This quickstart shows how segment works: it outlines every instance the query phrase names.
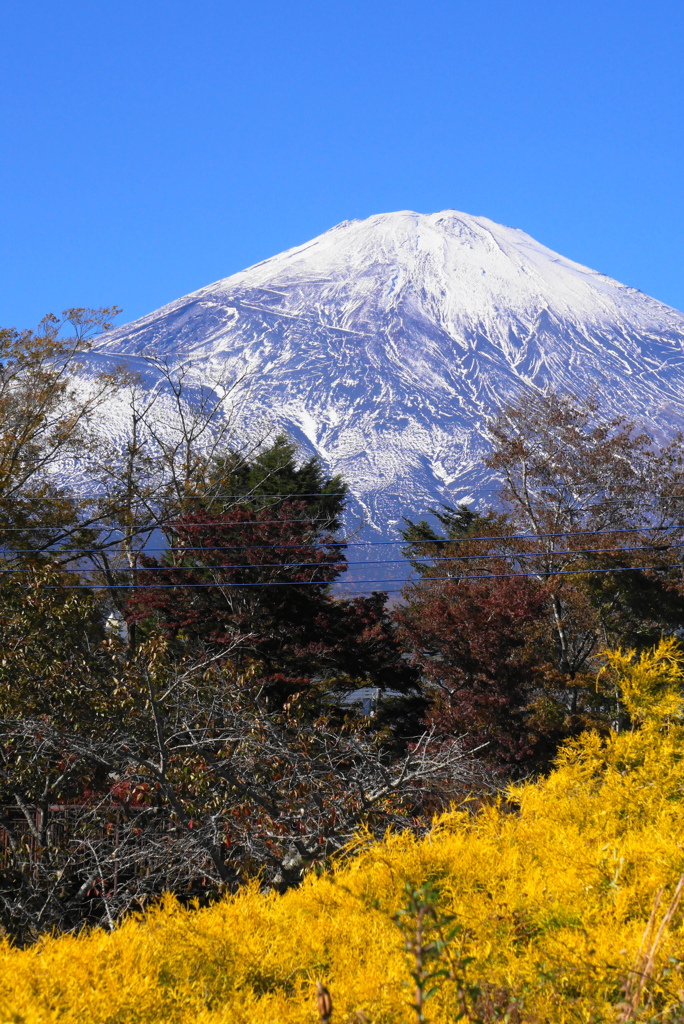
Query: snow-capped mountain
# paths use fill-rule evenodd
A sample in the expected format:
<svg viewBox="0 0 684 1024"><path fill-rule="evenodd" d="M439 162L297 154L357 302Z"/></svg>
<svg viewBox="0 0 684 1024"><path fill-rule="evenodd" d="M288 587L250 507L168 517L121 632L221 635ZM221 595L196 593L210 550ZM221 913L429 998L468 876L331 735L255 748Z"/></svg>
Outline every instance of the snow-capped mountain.
<svg viewBox="0 0 684 1024"><path fill-rule="evenodd" d="M140 368L152 353L174 362L189 362L200 379L245 376L246 419L266 418L289 431L307 451L317 452L331 470L343 472L355 497L355 512L388 537L402 514L419 512L438 500L452 503L474 496L488 486L483 464L482 421L501 401L525 387L555 386L581 393L596 386L607 408L666 429L684 423L684 314L550 250L520 230L452 210L430 215L401 212L344 222L315 239L190 294L136 321L102 335L93 358L98 365L127 358Z"/></svg>

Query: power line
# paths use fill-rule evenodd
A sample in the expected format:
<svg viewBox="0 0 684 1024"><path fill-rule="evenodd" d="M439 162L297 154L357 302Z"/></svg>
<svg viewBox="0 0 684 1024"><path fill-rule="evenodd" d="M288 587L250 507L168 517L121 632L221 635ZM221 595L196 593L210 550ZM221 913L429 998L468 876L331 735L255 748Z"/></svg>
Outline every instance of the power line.
<svg viewBox="0 0 684 1024"><path fill-rule="evenodd" d="M316 518L263 520L197 523L182 524L184 529L221 526L225 528L240 527L247 525L272 525L277 524L290 525L304 523L328 522L338 518L337 514L330 515ZM11 532L18 532L25 533L31 530L42 530L59 529L58 527L42 526L38 524L12 528L0 527L0 534ZM178 528L176 523L165 523L157 525L152 524L136 529L136 536L143 532ZM79 529L91 529L87 524L81 527L76 526L72 529L72 533L78 532ZM115 530L112 526L110 530Z"/></svg>
<svg viewBox="0 0 684 1024"><path fill-rule="evenodd" d="M262 498L288 498L295 499L307 497L322 497L343 496L347 495L348 491L329 492L298 492L264 493L254 491L238 494L210 493L187 495L185 499L189 501L208 498L212 499L224 498L247 499L252 500ZM81 499L94 498L106 498L112 500L120 500L121 495L119 497L100 492L83 492L72 495L68 492L62 495L53 497L47 496L24 496L24 500L39 501L58 501L70 496ZM153 500L151 495L134 494L128 498L147 501ZM176 497L179 501L184 500Z"/></svg>
<svg viewBox="0 0 684 1024"><path fill-rule="evenodd" d="M183 524L183 528L211 526L222 526L228 528L249 525L266 525L281 524L288 525L305 523L329 522L333 519L337 518L337 514L329 514L331 515L314 518L287 520L283 519L267 520L253 520L239 521L223 523L195 523ZM175 529L177 524L169 523L162 526L156 527L156 529Z"/></svg>
<svg viewBox="0 0 684 1024"><path fill-rule="evenodd" d="M641 494L649 494L658 499L667 499L671 497L680 498L684 497L682 494L658 494L651 489L646 487L639 487L636 485L626 485L627 490ZM483 488L476 485L470 488L463 488L464 497L472 493L500 496L504 485L500 488ZM624 497L604 498L596 498L594 503L599 504L609 502L616 502L630 500ZM454 507L439 501L444 508L449 509ZM533 499L537 496L532 495Z"/></svg>
<svg viewBox="0 0 684 1024"><path fill-rule="evenodd" d="M416 561L420 558L427 558L433 561L455 561L501 559L510 559L547 556L559 557L569 555L604 554L620 552L648 550L664 550L684 547L683 543L661 545L651 544L612 548L574 549L559 550L502 552L491 554L437 556L429 554L418 556L414 559L408 558L388 560L388 562L411 561ZM371 563L350 563L350 565L359 564L373 564Z"/></svg>
<svg viewBox="0 0 684 1024"><path fill-rule="evenodd" d="M290 524L324 522L329 522L330 520L338 518L336 514L331 514L327 516L310 519L301 519L287 520L279 519L271 520L202 522L179 523L173 522L169 522L155 528L160 529L173 530L177 532L181 530L196 529L207 527L222 527L226 529L245 525Z"/></svg>
<svg viewBox="0 0 684 1024"><path fill-rule="evenodd" d="M106 570L97 567L93 570L86 567L64 567L59 571L68 572L108 571L112 573L129 572L194 570L199 571L234 569L264 569L345 566L352 569L357 566L403 564L407 558L395 558L378 560L319 562L257 563L224 563L200 565L183 565L165 564L154 566L126 566L122 567L108 566ZM450 561L509 559L549 556L559 557L569 555L606 554L651 550L669 550L684 547L683 542L677 544L659 545L640 545L628 547L583 549L572 549L561 551L551 551L519 552L457 556L440 556L428 555L424 556L434 562ZM34 571L30 568L20 569L16 568L0 569L0 573L26 573Z"/></svg>
<svg viewBox="0 0 684 1024"><path fill-rule="evenodd" d="M320 492L260 492L255 490L234 494L219 492L204 492L196 494L188 494L184 497L189 501L197 499L235 498L233 499L286 498L345 496L354 498L358 496L349 490L334 492L330 491ZM53 497L49 495L41 496L24 495L25 500L48 501L58 501L70 496L83 499L92 498L111 498L116 497L105 492L72 492L66 491L61 495ZM672 498L684 498L684 494L657 494L648 488L640 488L635 485L628 485L628 490L641 494L650 494L658 500L666 500ZM464 498L471 493L494 495L501 495L501 488L482 488L475 485L470 488L464 488ZM594 504L613 503L630 500L625 497L606 498L595 499ZM152 496L137 493L128 497L150 500ZM425 511L410 513L414 515L433 514L437 510L427 509ZM434 499L448 509L454 507L441 502L438 496Z"/></svg>
<svg viewBox="0 0 684 1024"><path fill-rule="evenodd" d="M379 583L414 583L442 581L458 582L462 580L535 577L534 578L564 575L579 575L636 571L684 568L684 562L667 566L649 565L622 567L605 569L562 570L552 571L486 574L415 578L362 580L356 581L341 579L326 581L276 581L249 583L212 583L202 584L180 583L169 584L95 585L45 585L42 589L81 589L103 590L124 589L128 590L149 589L161 590L182 588L191 589L203 589L210 588L221 589L239 587L246 588L276 586L294 586L298 587L310 585L323 586L344 583L358 586ZM34 589L29 586L20 589Z"/></svg>
<svg viewBox="0 0 684 1024"><path fill-rule="evenodd" d="M294 548L369 547L395 545L404 545L408 548L419 547L428 544L439 544L446 545L473 542L512 541L516 540L529 541L578 536L605 536L629 533L668 532L684 529L684 524L674 524L669 526L638 526L627 528L600 530L567 531L555 533L537 534L519 534L413 540L404 539L376 541L331 541L316 545L307 542L252 545L193 546L185 545L139 548L138 552L177 550L181 548L185 551L249 550L258 549ZM128 551L102 547L91 549L74 548L54 553L97 554L102 552L127 554ZM18 549L14 553L37 554L51 549ZM0 527L0 538L3 532L27 532L19 527L14 531L10 528L4 529ZM197 529L211 524L190 524L188 529ZM288 522L293 525L299 520L286 521L277 520L273 522ZM237 527L243 524L218 524ZM161 526L149 529L161 529Z"/></svg>
<svg viewBox="0 0 684 1024"><path fill-rule="evenodd" d="M418 540L406 540L386 542L365 542L368 543L402 543L410 547L417 547L429 543L438 543L445 544L475 541L500 540L504 541L550 539L572 536L591 536L646 532L669 531L684 529L684 524L675 524L670 526L638 526L627 528L620 528L573 531L567 531L552 533L497 535L472 537L468 536L453 538L442 538Z"/></svg>

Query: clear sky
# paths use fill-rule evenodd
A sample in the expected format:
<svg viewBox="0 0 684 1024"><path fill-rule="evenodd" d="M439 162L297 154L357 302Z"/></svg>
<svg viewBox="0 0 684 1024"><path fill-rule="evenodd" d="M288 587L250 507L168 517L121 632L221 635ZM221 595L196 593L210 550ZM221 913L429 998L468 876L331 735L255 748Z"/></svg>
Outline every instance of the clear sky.
<svg viewBox="0 0 684 1024"><path fill-rule="evenodd" d="M432 212L450 207L522 228L548 246L684 310L684 4L679 0L335 0L114 0L0 0L0 325L30 326L44 313L73 305L120 304L125 321L318 234L342 220L402 209Z"/></svg>

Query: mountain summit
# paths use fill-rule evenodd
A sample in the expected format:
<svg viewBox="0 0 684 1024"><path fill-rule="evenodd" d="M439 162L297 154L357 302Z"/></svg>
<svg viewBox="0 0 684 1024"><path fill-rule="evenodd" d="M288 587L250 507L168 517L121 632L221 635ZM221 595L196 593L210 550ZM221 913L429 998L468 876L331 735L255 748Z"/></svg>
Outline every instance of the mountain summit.
<svg viewBox="0 0 684 1024"><path fill-rule="evenodd" d="M419 512L438 500L455 503L487 488L487 474L483 467L482 421L501 401L525 388L556 387L581 393L597 388L608 412L618 412L663 429L684 425L684 314L550 250L522 231L453 210L429 215L398 211L340 224L315 239L190 294L99 339L97 361L126 358L139 367L146 354L191 364L199 378L214 379L219 369L244 378L249 389L248 418L269 418L347 478L357 503L355 511L388 536L402 514Z"/></svg>

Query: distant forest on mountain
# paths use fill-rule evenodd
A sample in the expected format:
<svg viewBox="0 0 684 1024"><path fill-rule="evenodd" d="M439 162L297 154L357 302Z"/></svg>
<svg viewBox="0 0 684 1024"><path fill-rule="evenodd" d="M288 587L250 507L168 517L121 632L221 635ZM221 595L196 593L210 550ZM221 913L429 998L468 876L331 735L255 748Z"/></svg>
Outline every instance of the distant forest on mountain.
<svg viewBox="0 0 684 1024"><path fill-rule="evenodd" d="M487 507L440 505L428 520L403 522L404 551L415 576L393 607L383 592L348 598L335 589L347 570L344 516L349 484L282 434L241 440L229 413L230 394L197 397L183 370L159 364L175 413L174 433L161 429L155 398L126 370L108 371L86 388L78 373L79 359L117 311L71 309L29 331L0 331L0 528L3 539L0 620L0 926L21 944L46 931L78 929L84 923L112 925L124 914L171 890L182 900L208 901L254 877L279 892L299 883L306 869L342 852L359 828L379 837L392 828L426 832L435 814L470 797L470 807L494 798L509 781L548 772L561 742L592 728L603 735L631 724L604 652L619 647L644 651L664 637L680 637L684 615L684 445L679 435L662 444L642 426L603 415L597 398L529 389L494 412L484 427L489 442L488 467L500 482L498 497ZM124 445L102 434L97 411L114 394L127 410L129 429Z"/></svg>

